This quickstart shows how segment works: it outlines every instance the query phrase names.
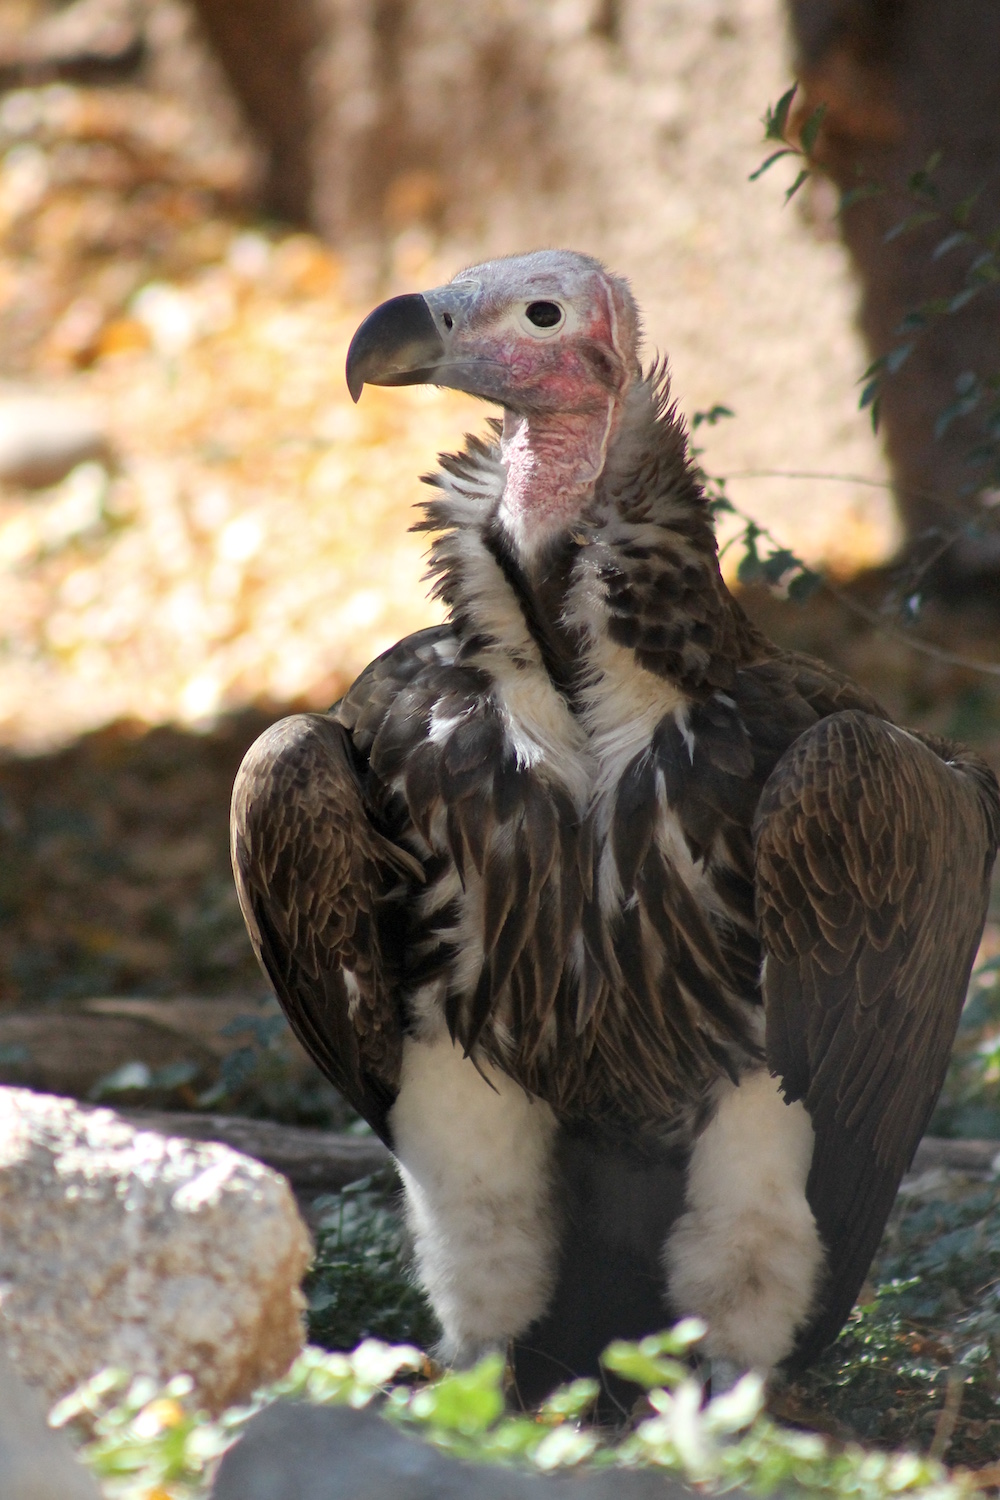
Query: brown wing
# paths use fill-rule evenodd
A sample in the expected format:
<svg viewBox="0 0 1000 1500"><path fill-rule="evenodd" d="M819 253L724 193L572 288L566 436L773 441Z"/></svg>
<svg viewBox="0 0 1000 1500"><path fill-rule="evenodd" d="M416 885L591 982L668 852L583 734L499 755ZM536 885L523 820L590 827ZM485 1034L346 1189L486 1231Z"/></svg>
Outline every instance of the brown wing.
<svg viewBox="0 0 1000 1500"><path fill-rule="evenodd" d="M347 730L327 715L303 714L284 719L265 732L248 751L234 785L231 825L233 865L240 902L253 946L301 1043L354 1108L387 1140L386 1116L398 1089L403 1029L392 978L390 946L393 896L423 876L419 862L378 833L370 819L354 765Z"/></svg>
<svg viewBox="0 0 1000 1500"><path fill-rule="evenodd" d="M758 910L766 956L764 978L767 1060L789 1101L802 1099L811 1116L816 1139L807 1192L828 1256L827 1282L816 1314L800 1339L791 1363L803 1366L836 1335L849 1312L880 1239L891 1205L939 1094L987 908L990 875L1000 834L997 784L987 766L968 753L931 746L867 713L837 712L803 733L779 762L764 788L755 823Z"/></svg>

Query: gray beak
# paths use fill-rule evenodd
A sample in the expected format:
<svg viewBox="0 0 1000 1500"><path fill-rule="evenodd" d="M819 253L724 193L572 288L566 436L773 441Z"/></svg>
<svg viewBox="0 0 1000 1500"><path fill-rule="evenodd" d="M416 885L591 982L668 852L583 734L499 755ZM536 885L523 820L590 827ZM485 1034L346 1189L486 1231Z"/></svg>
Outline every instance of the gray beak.
<svg viewBox="0 0 1000 1500"><path fill-rule="evenodd" d="M356 332L349 347L346 365L346 380L353 401L357 402L365 383L384 386L398 386L431 382L435 367L444 359L445 348L425 297L420 294L408 294L389 299L368 315Z"/></svg>

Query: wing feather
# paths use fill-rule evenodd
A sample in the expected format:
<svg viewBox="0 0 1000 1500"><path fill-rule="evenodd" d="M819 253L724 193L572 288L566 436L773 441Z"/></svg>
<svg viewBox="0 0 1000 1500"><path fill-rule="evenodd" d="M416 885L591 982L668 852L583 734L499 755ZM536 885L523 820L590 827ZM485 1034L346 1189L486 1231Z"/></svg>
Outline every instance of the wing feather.
<svg viewBox="0 0 1000 1500"><path fill-rule="evenodd" d="M815 1145L807 1192L828 1256L827 1283L819 1314L802 1335L792 1362L804 1365L836 1334L848 1314L878 1243L893 1199L939 1094L987 909L989 878L1000 835L1000 800L992 772L974 756L904 732L869 713L845 710L825 718L801 735L778 763L764 788L755 823L758 910L766 956L764 979L767 1060L789 1101L803 1099L815 1129Z"/></svg>
<svg viewBox="0 0 1000 1500"><path fill-rule="evenodd" d="M423 872L418 860L377 832L366 806L346 729L329 715L301 714L277 722L258 739L245 756L234 786L231 823L233 866L240 903L254 949L281 1002L294 1032L325 1074L383 1138L388 1139L386 1117L398 1089L403 1026L383 935L383 910L397 892L422 882Z"/></svg>

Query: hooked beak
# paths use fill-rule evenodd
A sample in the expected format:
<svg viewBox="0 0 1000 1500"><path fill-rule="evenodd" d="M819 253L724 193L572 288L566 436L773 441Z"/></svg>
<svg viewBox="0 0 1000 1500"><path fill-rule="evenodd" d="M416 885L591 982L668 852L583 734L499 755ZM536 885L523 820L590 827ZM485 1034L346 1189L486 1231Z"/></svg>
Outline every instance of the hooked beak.
<svg viewBox="0 0 1000 1500"><path fill-rule="evenodd" d="M445 347L426 299L421 293L393 297L379 306L361 323L350 344L346 365L346 381L353 401L357 403L365 383L384 386L398 386L433 382L433 371L445 357Z"/></svg>

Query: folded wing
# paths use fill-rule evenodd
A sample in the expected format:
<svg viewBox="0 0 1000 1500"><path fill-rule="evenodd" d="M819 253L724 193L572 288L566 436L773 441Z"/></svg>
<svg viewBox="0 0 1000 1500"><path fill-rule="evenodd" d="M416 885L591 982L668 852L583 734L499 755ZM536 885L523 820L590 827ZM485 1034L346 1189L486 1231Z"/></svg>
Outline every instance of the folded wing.
<svg viewBox="0 0 1000 1500"><path fill-rule="evenodd" d="M805 1330L791 1362L804 1365L835 1336L850 1310L878 1244L898 1187L938 1098L986 913L990 876L1000 834L1000 802L994 775L976 756L920 739L864 712L835 713L806 731L783 756L765 786L755 821L758 912L766 955L764 977L767 1061L789 1101L803 1100L815 1127L815 1145L807 1192L828 1257L821 1312Z"/></svg>
<svg viewBox="0 0 1000 1500"><path fill-rule="evenodd" d="M424 877L418 861L380 834L371 820L355 767L347 731L329 715L303 714L284 719L265 732L248 751L235 782L232 809L232 856L238 894L251 941L299 1040L352 1106L388 1141L386 1118L397 1093L402 1044L402 1023L393 979L394 917L400 894Z"/></svg>

